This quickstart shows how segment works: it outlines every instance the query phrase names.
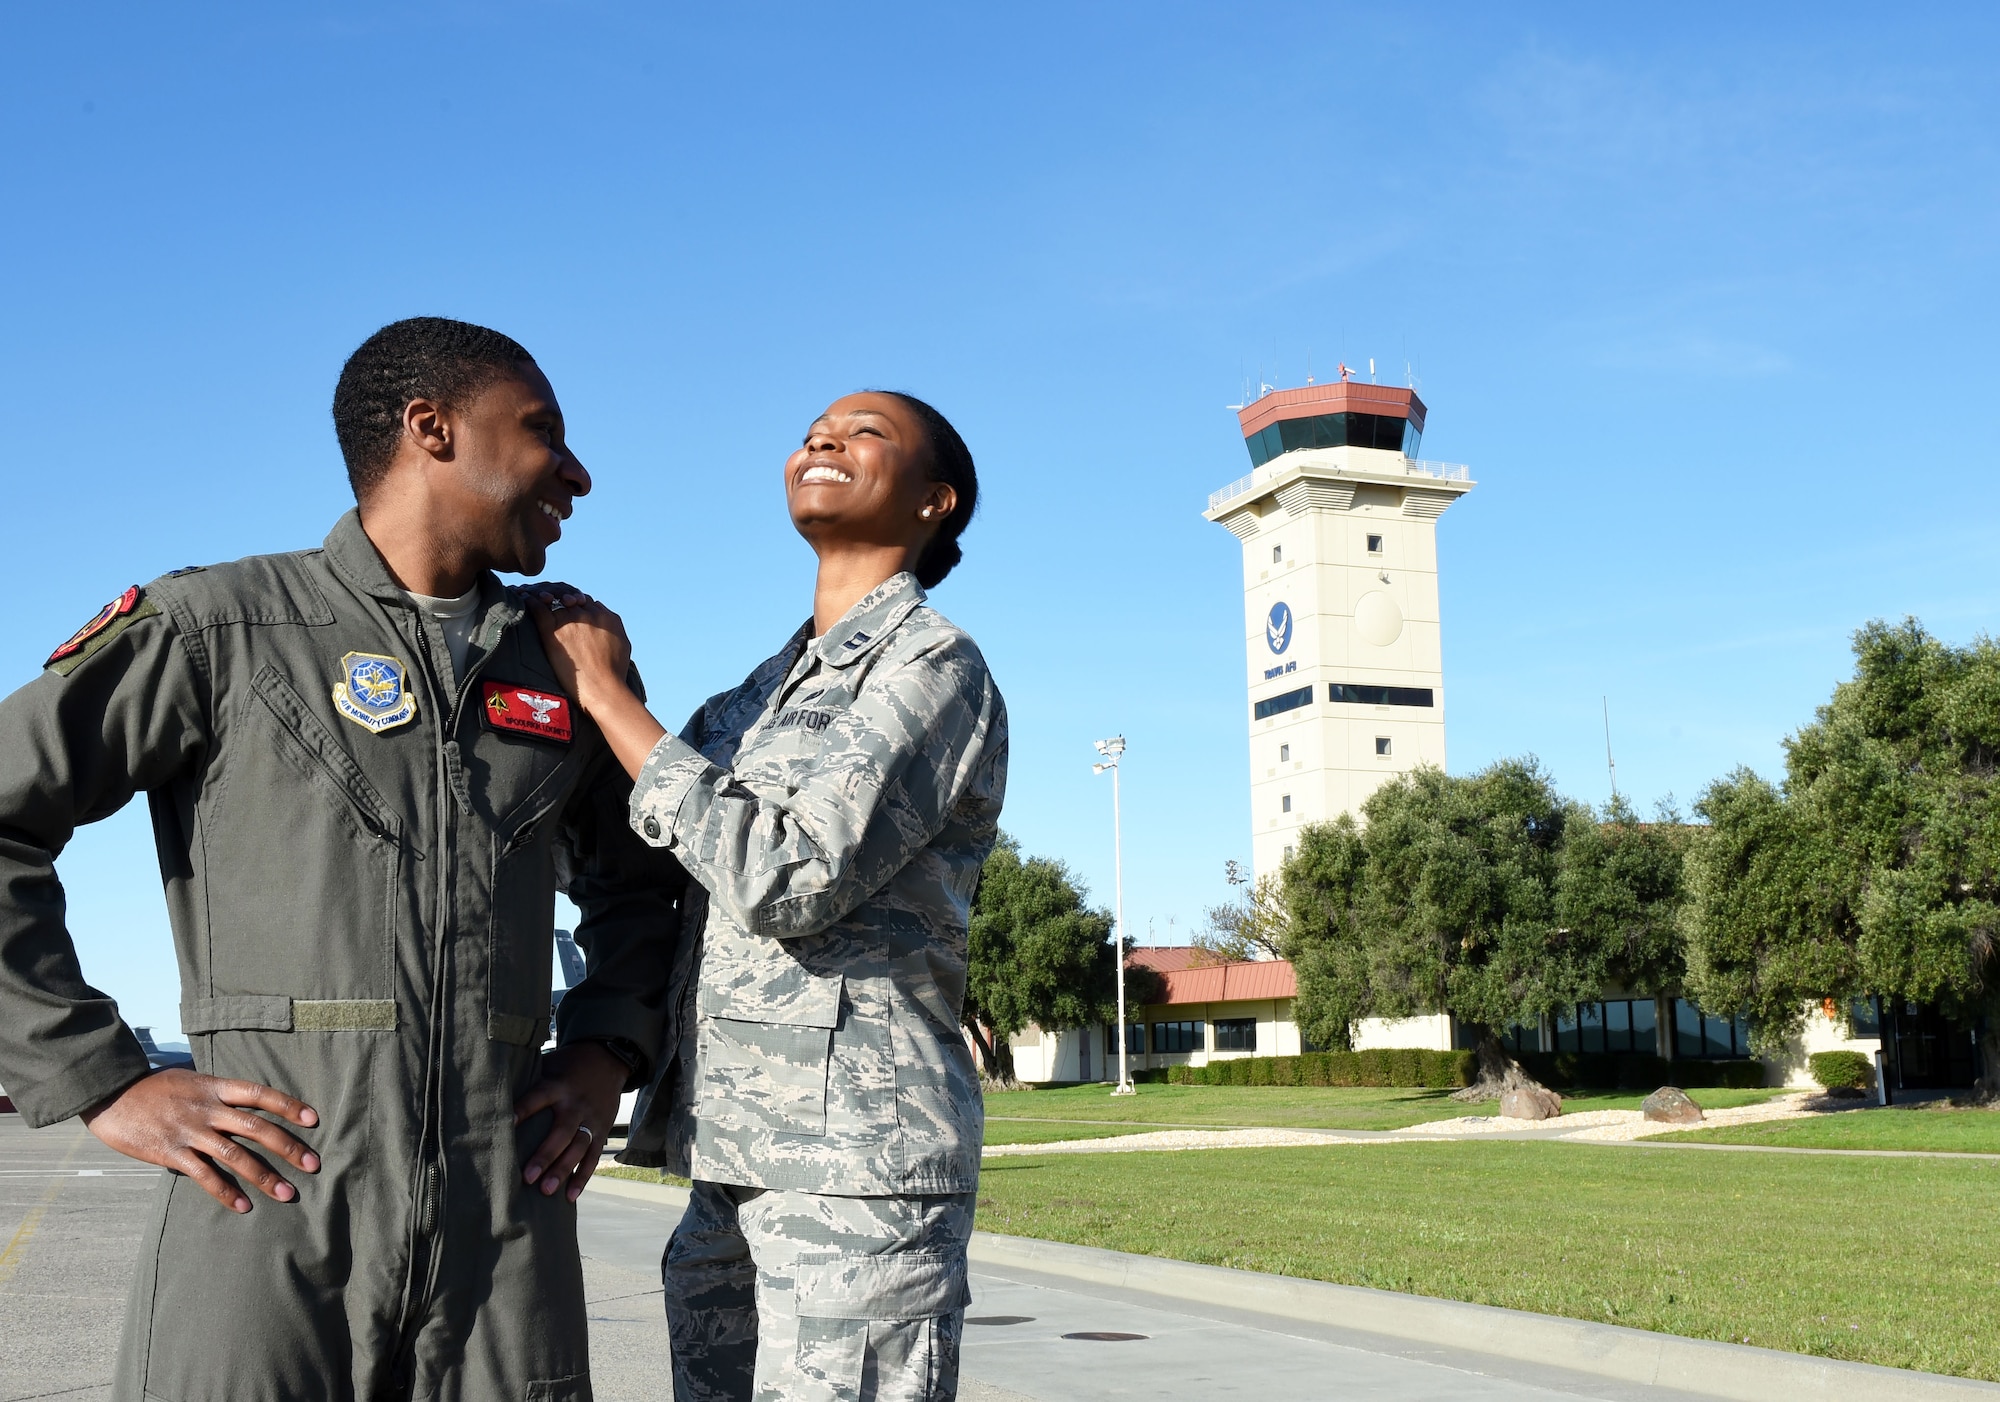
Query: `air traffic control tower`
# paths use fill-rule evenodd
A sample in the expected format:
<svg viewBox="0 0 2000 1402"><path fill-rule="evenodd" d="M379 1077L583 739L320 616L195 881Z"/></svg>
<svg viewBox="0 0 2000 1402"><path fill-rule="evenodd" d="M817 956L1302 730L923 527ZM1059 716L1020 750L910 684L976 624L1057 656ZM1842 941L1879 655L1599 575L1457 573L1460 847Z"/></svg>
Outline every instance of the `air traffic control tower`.
<svg viewBox="0 0 2000 1402"><path fill-rule="evenodd" d="M1343 380L1265 394L1238 412L1253 471L1211 495L1206 516L1237 536L1243 551L1254 871L1276 873L1303 824L1353 812L1391 775L1446 760L1435 522L1473 484L1466 466L1424 461L1418 455L1427 410L1413 390Z"/></svg>

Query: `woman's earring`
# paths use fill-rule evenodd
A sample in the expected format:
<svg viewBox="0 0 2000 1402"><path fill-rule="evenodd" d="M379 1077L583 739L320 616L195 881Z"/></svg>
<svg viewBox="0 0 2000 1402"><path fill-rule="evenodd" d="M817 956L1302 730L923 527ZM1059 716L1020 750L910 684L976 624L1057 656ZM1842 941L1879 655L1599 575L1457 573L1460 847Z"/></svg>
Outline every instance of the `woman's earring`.
<svg viewBox="0 0 2000 1402"><path fill-rule="evenodd" d="M921 510L920 514L922 518L927 520L931 518L933 514L933 509L928 507Z"/></svg>

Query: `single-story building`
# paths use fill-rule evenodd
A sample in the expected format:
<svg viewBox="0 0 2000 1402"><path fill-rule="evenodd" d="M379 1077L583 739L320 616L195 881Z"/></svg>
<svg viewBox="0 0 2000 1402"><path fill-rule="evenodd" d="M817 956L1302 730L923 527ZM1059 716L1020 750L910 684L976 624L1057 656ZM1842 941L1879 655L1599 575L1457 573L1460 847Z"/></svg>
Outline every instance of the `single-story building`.
<svg viewBox="0 0 2000 1402"><path fill-rule="evenodd" d="M1134 949L1129 966L1157 972L1164 989L1160 1001L1129 1010L1127 1041L1130 1068L1135 1072L1249 1056L1292 1055L1308 1050L1295 1021L1296 973L1287 960L1217 962L1207 952L1191 946L1147 946ZM1951 1025L1932 1007L1863 998L1844 1010L1830 1000L1808 1011L1802 1030L1779 1057L1764 1057L1767 1085L1812 1085L1806 1058L1814 1052L1839 1049L1855 1050L1874 1060L1883 1053L1891 1090L1970 1086L1978 1071L1974 1031ZM1683 997L1637 997L1612 988L1602 998L1533 1028L1513 1027L1505 1040L1513 1051L1648 1053L1672 1060L1752 1060L1746 1019L1714 1018ZM1116 1081L1119 1049L1111 1026L1051 1032L1030 1028L1011 1039L1016 1075L1022 1081L1048 1083ZM1446 1014L1401 1019L1366 1019L1355 1028L1355 1049L1471 1047L1471 1030Z"/></svg>

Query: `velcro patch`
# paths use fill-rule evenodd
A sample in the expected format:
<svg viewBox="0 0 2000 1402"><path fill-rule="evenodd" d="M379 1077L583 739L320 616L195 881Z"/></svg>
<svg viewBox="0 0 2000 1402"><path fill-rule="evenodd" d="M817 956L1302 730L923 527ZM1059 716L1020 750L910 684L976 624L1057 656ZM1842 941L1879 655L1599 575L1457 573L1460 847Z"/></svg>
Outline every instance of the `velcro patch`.
<svg viewBox="0 0 2000 1402"><path fill-rule="evenodd" d="M139 586L134 585L105 606L82 627L49 655L43 666L65 676L136 619L158 615L159 609L145 598Z"/></svg>
<svg viewBox="0 0 2000 1402"><path fill-rule="evenodd" d="M527 735L552 742L567 744L573 739L572 702L559 693L504 682L486 681L482 683L483 709L486 725L493 730Z"/></svg>

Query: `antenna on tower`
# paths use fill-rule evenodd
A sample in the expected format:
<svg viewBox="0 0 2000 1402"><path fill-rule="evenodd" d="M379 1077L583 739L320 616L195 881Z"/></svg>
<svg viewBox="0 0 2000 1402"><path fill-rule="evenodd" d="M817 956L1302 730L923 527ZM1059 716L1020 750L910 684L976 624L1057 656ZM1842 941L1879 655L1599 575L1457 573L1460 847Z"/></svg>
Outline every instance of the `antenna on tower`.
<svg viewBox="0 0 2000 1402"><path fill-rule="evenodd" d="M1613 757L1608 715L1608 696L1602 698L1607 759L1612 799L1615 805L1618 797L1616 784L1615 761Z"/></svg>
<svg viewBox="0 0 2000 1402"><path fill-rule="evenodd" d="M1368 362L1370 379L1371 384L1376 382L1376 363L1374 358L1370 357Z"/></svg>

